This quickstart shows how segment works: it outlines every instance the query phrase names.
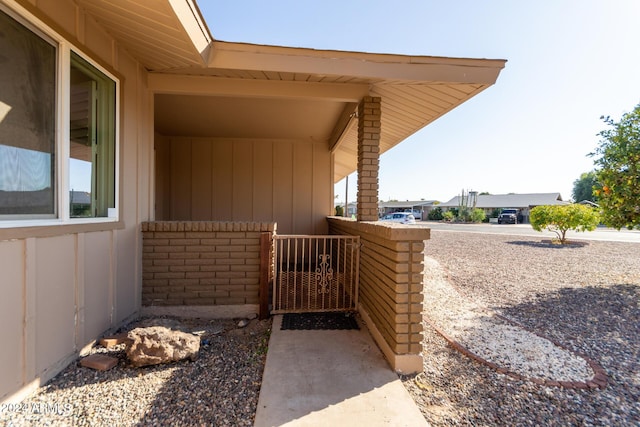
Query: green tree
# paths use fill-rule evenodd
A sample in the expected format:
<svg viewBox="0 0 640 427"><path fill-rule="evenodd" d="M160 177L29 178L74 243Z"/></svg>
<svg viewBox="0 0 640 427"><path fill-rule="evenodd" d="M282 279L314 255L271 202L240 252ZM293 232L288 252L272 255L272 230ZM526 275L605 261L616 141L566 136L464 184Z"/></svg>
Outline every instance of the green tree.
<svg viewBox="0 0 640 427"><path fill-rule="evenodd" d="M555 233L562 244L566 244L566 234L568 230L573 230L579 232L595 230L600 221L600 214L593 208L585 205L575 204L567 204L569 205L538 206L533 208L530 213L530 222L534 230L539 231L546 229Z"/></svg>
<svg viewBox="0 0 640 427"><path fill-rule="evenodd" d="M594 187L596 183L596 175L595 171L589 171L591 172L581 173L580 178L574 181L573 186L572 197L575 202L580 202L586 200L593 202L595 202L596 198L594 194Z"/></svg>
<svg viewBox="0 0 640 427"><path fill-rule="evenodd" d="M593 161L597 167L596 173L597 179L594 191L601 209L604 223L618 229L625 227L631 229L635 227L640 228L640 103L631 112L623 115L619 122L615 122L609 117L602 118L609 128L598 133L601 139L596 151L590 155L597 158Z"/></svg>

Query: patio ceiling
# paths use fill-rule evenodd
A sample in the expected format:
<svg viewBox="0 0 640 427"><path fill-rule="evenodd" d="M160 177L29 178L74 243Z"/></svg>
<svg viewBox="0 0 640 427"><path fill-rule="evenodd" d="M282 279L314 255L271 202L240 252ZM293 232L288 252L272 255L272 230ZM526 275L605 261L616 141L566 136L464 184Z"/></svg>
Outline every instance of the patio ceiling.
<svg viewBox="0 0 640 427"><path fill-rule="evenodd" d="M76 0L80 5L150 71L149 86L155 94L155 129L162 134L186 136L216 136L236 138L302 139L326 142L335 155L334 182L355 171L357 164L357 126L352 114L363 96L379 96L382 100L382 120L381 153L387 151L414 133L493 84L504 66L505 60L469 59L332 51L225 42L213 40L193 0L167 0L154 2L152 8L147 0Z"/></svg>

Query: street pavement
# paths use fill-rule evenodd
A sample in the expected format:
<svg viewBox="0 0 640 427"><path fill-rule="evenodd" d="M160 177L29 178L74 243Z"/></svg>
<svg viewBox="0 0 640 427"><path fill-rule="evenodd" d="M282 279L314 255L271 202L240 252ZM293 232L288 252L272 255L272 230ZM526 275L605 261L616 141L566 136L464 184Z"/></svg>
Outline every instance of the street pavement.
<svg viewBox="0 0 640 427"><path fill-rule="evenodd" d="M539 232L532 229L531 224L490 224L486 223L478 224L447 223L427 221L419 221L411 227L425 227L440 231L493 234L549 238L553 238L557 237L555 233L548 231ZM640 243L640 230L619 230L603 227L598 227L594 232L576 232L569 230L566 237L571 240L615 241L619 242Z"/></svg>

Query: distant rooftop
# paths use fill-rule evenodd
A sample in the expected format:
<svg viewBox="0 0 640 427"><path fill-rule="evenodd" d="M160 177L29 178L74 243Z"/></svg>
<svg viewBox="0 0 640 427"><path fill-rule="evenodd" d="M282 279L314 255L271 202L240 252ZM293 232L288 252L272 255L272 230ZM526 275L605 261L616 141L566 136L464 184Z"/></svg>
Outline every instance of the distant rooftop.
<svg viewBox="0 0 640 427"><path fill-rule="evenodd" d="M560 193L528 193L524 194L513 194L491 195L477 195L476 208L521 208L544 205L559 205L569 203L562 200ZM456 196L445 203L440 204L441 207L456 207L460 205L460 196Z"/></svg>

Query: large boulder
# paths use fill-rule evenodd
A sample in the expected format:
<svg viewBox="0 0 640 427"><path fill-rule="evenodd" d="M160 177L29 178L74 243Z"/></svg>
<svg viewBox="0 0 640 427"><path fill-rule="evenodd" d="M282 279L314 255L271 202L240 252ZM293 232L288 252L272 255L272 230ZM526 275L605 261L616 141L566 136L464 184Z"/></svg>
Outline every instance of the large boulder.
<svg viewBox="0 0 640 427"><path fill-rule="evenodd" d="M200 346L200 338L192 334L174 330L161 326L152 326L154 327L136 328L128 332L127 336L131 341L126 350L127 356L133 366L137 367L167 363L188 359L193 360L197 359Z"/></svg>

